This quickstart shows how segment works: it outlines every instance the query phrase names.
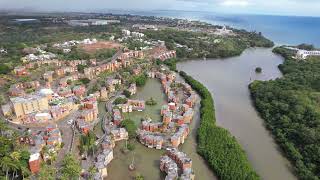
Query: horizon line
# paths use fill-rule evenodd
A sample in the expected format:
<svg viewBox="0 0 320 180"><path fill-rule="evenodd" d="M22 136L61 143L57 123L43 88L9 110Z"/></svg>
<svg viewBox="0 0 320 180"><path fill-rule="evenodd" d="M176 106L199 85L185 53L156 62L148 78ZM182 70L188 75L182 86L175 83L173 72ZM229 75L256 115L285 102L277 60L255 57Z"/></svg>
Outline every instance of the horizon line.
<svg viewBox="0 0 320 180"><path fill-rule="evenodd" d="M288 17L303 17L316 18L320 18L320 16L304 15L285 14L281 14L261 13L239 13L241 12L235 13L223 12L200 10L189 10L169 9L155 9L151 10L137 9L121 9L117 8L105 9L98 10L100 9L92 10L82 10L78 11L74 10L45 10L25 9L21 8L11 9L0 8L0 13L18 13L16 14L23 13L46 13L50 14L57 13L82 13L89 14L100 13L104 14L113 13L115 12L106 12L109 11L128 11L128 14L131 14L131 12L143 12L164 11L168 11L175 12L173 11L180 12L187 12L208 13L222 14L229 15L239 15L260 16L269 16ZM161 18L161 15L157 16ZM152 16L156 16L158 15L154 15ZM146 16L148 15L143 15Z"/></svg>

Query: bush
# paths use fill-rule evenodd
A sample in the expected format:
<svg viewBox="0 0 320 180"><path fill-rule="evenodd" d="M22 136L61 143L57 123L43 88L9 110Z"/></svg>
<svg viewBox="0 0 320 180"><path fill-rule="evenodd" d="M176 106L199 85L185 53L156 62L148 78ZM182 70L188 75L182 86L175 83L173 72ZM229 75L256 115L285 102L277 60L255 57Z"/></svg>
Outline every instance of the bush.
<svg viewBox="0 0 320 180"><path fill-rule="evenodd" d="M151 97L150 99L146 101L146 105L153 106L157 104L157 102Z"/></svg>
<svg viewBox="0 0 320 180"><path fill-rule="evenodd" d="M128 99L126 98L119 97L117 98L116 98L114 102L113 103L113 104L118 105L119 104L123 104L127 103Z"/></svg>
<svg viewBox="0 0 320 180"><path fill-rule="evenodd" d="M127 98L130 98L131 96L131 92L127 90L124 90L123 93Z"/></svg>
<svg viewBox="0 0 320 180"><path fill-rule="evenodd" d="M131 151L133 151L135 149L135 145L132 143L128 143L127 145L127 149Z"/></svg>

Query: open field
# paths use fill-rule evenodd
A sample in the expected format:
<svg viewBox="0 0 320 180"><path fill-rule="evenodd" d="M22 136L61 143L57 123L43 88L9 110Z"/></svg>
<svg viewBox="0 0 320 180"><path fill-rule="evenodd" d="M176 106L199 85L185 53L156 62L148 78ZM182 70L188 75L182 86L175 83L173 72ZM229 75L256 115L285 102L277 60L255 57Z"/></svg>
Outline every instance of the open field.
<svg viewBox="0 0 320 180"><path fill-rule="evenodd" d="M99 42L92 44L80 45L80 48L87 52L88 53L93 53L99 50L106 49L118 49L122 47L122 45L118 43L110 41L99 41Z"/></svg>

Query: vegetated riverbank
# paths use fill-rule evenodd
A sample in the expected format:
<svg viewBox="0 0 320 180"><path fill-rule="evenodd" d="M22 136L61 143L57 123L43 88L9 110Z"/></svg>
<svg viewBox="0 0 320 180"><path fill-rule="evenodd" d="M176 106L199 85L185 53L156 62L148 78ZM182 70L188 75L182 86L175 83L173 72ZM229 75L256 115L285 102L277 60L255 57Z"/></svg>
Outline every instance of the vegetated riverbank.
<svg viewBox="0 0 320 180"><path fill-rule="evenodd" d="M198 58L225 58L239 55L245 50L250 47L262 47L269 48L274 46L274 43L270 40L266 38L260 33L253 32L249 32L242 30L232 29L232 34L226 35L217 35L208 33L200 32L195 32L180 30L173 29L167 28L169 29L165 29L157 31L151 31L151 30L144 32L148 38L152 39L165 41L167 48L171 50L176 50L179 60L185 59ZM209 30L212 25L206 25ZM185 47L181 47L182 44Z"/></svg>
<svg viewBox="0 0 320 180"><path fill-rule="evenodd" d="M225 179L261 179L260 178L250 164L245 153L238 142L236 140L228 131L220 127L216 126L215 112L213 99L211 94L207 88L199 82L188 75L185 72L181 71L180 76L184 78L187 83L191 85L194 90L199 94L201 98L200 121L200 125L197 131L197 135L198 145L197 150L200 155L205 159L210 167L220 179ZM172 70L177 71L176 66L177 59L170 59L169 61L163 62Z"/></svg>
<svg viewBox="0 0 320 180"><path fill-rule="evenodd" d="M189 84L190 84L195 91L201 96L201 108L200 113L201 119L200 126L198 130L198 153L207 161L209 165L219 178L224 179L260 179L256 172L251 166L248 161L245 153L234 137L226 130L220 127L216 126L215 121L216 123L215 115L213 99L210 92L206 87L196 80L186 74L185 72L181 71L180 74L185 80Z"/></svg>
<svg viewBox="0 0 320 180"><path fill-rule="evenodd" d="M291 57L295 54L290 50L281 47L277 47L272 51L283 56L285 60L283 64L279 65L279 69L283 72L284 76L278 79L269 81L256 81L249 85L252 98L257 109L261 116L265 121L267 126L273 134L275 139L282 149L284 153L291 162L295 168L295 172L300 179L313 180L318 180L320 176L320 107L320 57L311 58L305 61L299 61Z"/></svg>

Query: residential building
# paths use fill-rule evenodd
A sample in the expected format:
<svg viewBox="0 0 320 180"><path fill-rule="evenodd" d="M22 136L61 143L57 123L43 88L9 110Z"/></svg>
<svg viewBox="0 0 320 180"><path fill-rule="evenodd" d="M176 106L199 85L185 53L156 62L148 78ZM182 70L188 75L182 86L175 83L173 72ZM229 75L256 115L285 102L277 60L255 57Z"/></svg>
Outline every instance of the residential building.
<svg viewBox="0 0 320 180"><path fill-rule="evenodd" d="M28 73L25 67L23 66L17 66L19 67L15 67L14 70L15 75L20 76L24 76L28 74Z"/></svg>
<svg viewBox="0 0 320 180"><path fill-rule="evenodd" d="M86 94L86 90L85 86L81 85L77 86L76 85L73 89L73 94L77 96L84 96Z"/></svg>
<svg viewBox="0 0 320 180"><path fill-rule="evenodd" d="M40 153L34 153L36 154L31 154L29 160L29 168L31 172L31 173L35 174L39 172L40 170L40 164L41 162Z"/></svg>
<svg viewBox="0 0 320 180"><path fill-rule="evenodd" d="M306 57L315 56L320 56L320 51L313 50L313 51L302 50L298 50L296 56L296 58L305 60L306 59L308 58Z"/></svg>
<svg viewBox="0 0 320 180"><path fill-rule="evenodd" d="M128 131L127 133L126 129L122 128L118 128L118 129L111 130L111 134L113 137L115 141L126 140L128 139Z"/></svg>
<svg viewBox="0 0 320 180"><path fill-rule="evenodd" d="M15 114L18 119L22 118L26 115L32 113L40 112L49 110L49 106L47 97L41 96L42 95L37 95L33 94L35 95L29 95L22 97L18 97L12 98L10 99L13 110Z"/></svg>
<svg viewBox="0 0 320 180"><path fill-rule="evenodd" d="M76 127L84 134L88 134L90 130L90 127L88 123L87 123L82 119L77 119L76 122Z"/></svg>

